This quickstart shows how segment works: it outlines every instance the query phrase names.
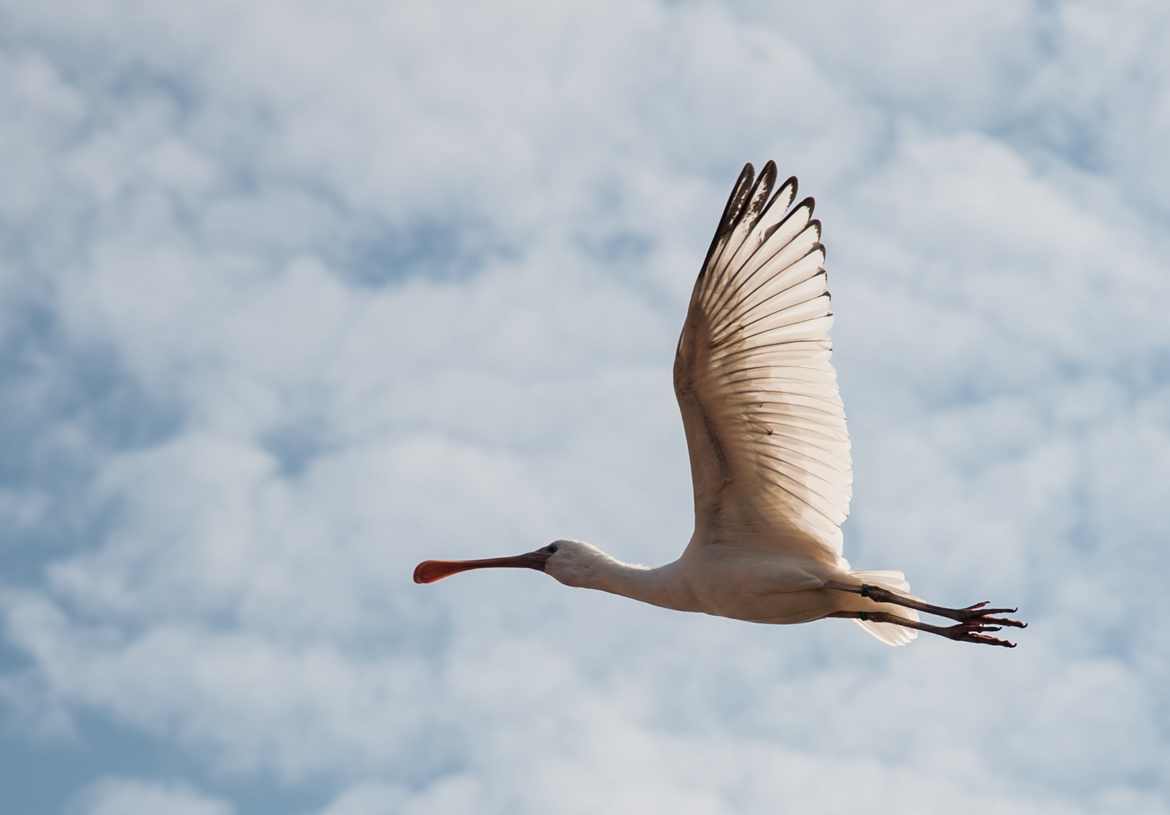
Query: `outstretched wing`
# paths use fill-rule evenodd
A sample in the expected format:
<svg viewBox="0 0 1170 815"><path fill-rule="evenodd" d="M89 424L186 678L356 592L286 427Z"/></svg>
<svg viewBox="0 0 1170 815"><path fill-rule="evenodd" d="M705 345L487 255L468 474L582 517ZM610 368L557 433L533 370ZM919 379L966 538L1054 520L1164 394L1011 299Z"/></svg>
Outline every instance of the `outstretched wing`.
<svg viewBox="0 0 1170 815"><path fill-rule="evenodd" d="M696 526L705 541L777 546L833 564L841 562L842 536L840 527L847 515L852 492L850 444L831 356L830 329L832 318L819 221L812 219L814 200L808 197L793 207L798 181L791 177L776 189L776 166L769 161L756 179L751 163L745 166L733 190L695 284L676 354L674 380L688 442L695 498Z"/></svg>

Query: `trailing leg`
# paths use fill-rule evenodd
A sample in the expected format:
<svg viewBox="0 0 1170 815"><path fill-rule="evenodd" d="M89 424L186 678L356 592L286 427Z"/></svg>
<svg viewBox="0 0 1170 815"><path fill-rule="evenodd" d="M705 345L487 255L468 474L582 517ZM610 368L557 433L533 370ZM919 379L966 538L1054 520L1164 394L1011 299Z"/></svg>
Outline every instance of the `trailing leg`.
<svg viewBox="0 0 1170 815"><path fill-rule="evenodd" d="M938 626L914 621L886 612L844 611L834 613L828 616L866 621L889 623L946 637L955 641L971 642L1012 648L1016 647L1015 643L992 636L987 632L1000 631L1002 626L991 621L975 619L949 626Z"/></svg>
<svg viewBox="0 0 1170 815"><path fill-rule="evenodd" d="M962 623L973 622L1008 627L1027 628L1027 622L992 615L1016 613L1017 608L988 608L988 601L961 608L953 608L933 605L911 597L907 597L880 586L864 583L858 586L835 582L827 583L827 588L859 594L877 603L889 603L945 617Z"/></svg>

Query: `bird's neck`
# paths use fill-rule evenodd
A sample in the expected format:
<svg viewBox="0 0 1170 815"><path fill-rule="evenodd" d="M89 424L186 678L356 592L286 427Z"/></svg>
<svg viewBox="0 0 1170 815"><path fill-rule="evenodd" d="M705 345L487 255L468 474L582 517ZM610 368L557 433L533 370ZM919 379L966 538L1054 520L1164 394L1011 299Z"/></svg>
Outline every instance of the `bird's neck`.
<svg viewBox="0 0 1170 815"><path fill-rule="evenodd" d="M699 607L679 561L655 568L628 564L611 559L594 588L665 608L683 611L699 611Z"/></svg>

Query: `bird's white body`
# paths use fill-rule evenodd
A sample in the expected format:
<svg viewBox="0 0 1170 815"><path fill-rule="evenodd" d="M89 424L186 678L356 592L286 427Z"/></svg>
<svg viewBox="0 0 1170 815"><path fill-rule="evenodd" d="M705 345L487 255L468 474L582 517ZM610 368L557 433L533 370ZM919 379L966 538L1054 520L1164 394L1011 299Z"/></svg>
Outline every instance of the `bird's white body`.
<svg viewBox="0 0 1170 815"><path fill-rule="evenodd" d="M793 207L798 183L794 177L777 186L776 166L769 161L757 177L750 163L742 171L724 211L693 290L675 355L674 382L689 453L694 497L695 531L681 558L662 567L648 568L621 563L590 544L562 540L527 555L472 561L425 561L415 571L416 582L431 582L464 569L518 566L543 570L565 585L598 589L674 610L699 612L758 623L792 624L833 616L853 618L873 636L890 645L906 644L922 630L968 641L1010 645L984 633L1019 622L989 617L1006 609L985 609L985 603L959 610L929 605L913 597L901 571L854 572L844 558L841 526L847 516L853 489L850 441L831 357L830 329L832 322L820 222L812 218L814 203L809 197ZM942 629L919 622L918 609L953 618L961 625Z"/></svg>
<svg viewBox="0 0 1170 815"><path fill-rule="evenodd" d="M809 622L842 612L883 610L917 620L916 612L888 604L875 602L854 593L828 588L829 584L859 586L868 581L896 591L908 591L900 572L852 572L800 557L749 546L712 546L694 539L677 561L654 568L620 562L596 547L583 541L561 540L554 543L557 548L545 565L545 572L567 586L600 590L677 611L698 612L756 623L789 624ZM898 645L915 637L914 631L878 622L881 639Z"/></svg>

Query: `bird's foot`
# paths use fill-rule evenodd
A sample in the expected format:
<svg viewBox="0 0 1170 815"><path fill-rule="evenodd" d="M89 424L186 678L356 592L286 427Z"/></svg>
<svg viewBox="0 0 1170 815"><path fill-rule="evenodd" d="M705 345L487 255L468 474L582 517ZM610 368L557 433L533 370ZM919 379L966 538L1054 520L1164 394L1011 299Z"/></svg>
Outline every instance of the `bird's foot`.
<svg viewBox="0 0 1170 815"><path fill-rule="evenodd" d="M988 617L985 621L974 620L939 629L938 633L951 639L957 641L986 644L1010 648L1016 648L1015 643L993 636L988 632L1001 631L1003 620Z"/></svg>
<svg viewBox="0 0 1170 815"><path fill-rule="evenodd" d="M957 609L954 615L946 615L963 623L973 623L990 624L1005 627L1027 628L1028 624L1026 622L1006 617L1000 617L994 615L1011 614L1018 612L1018 608L988 608L988 600L961 609Z"/></svg>

